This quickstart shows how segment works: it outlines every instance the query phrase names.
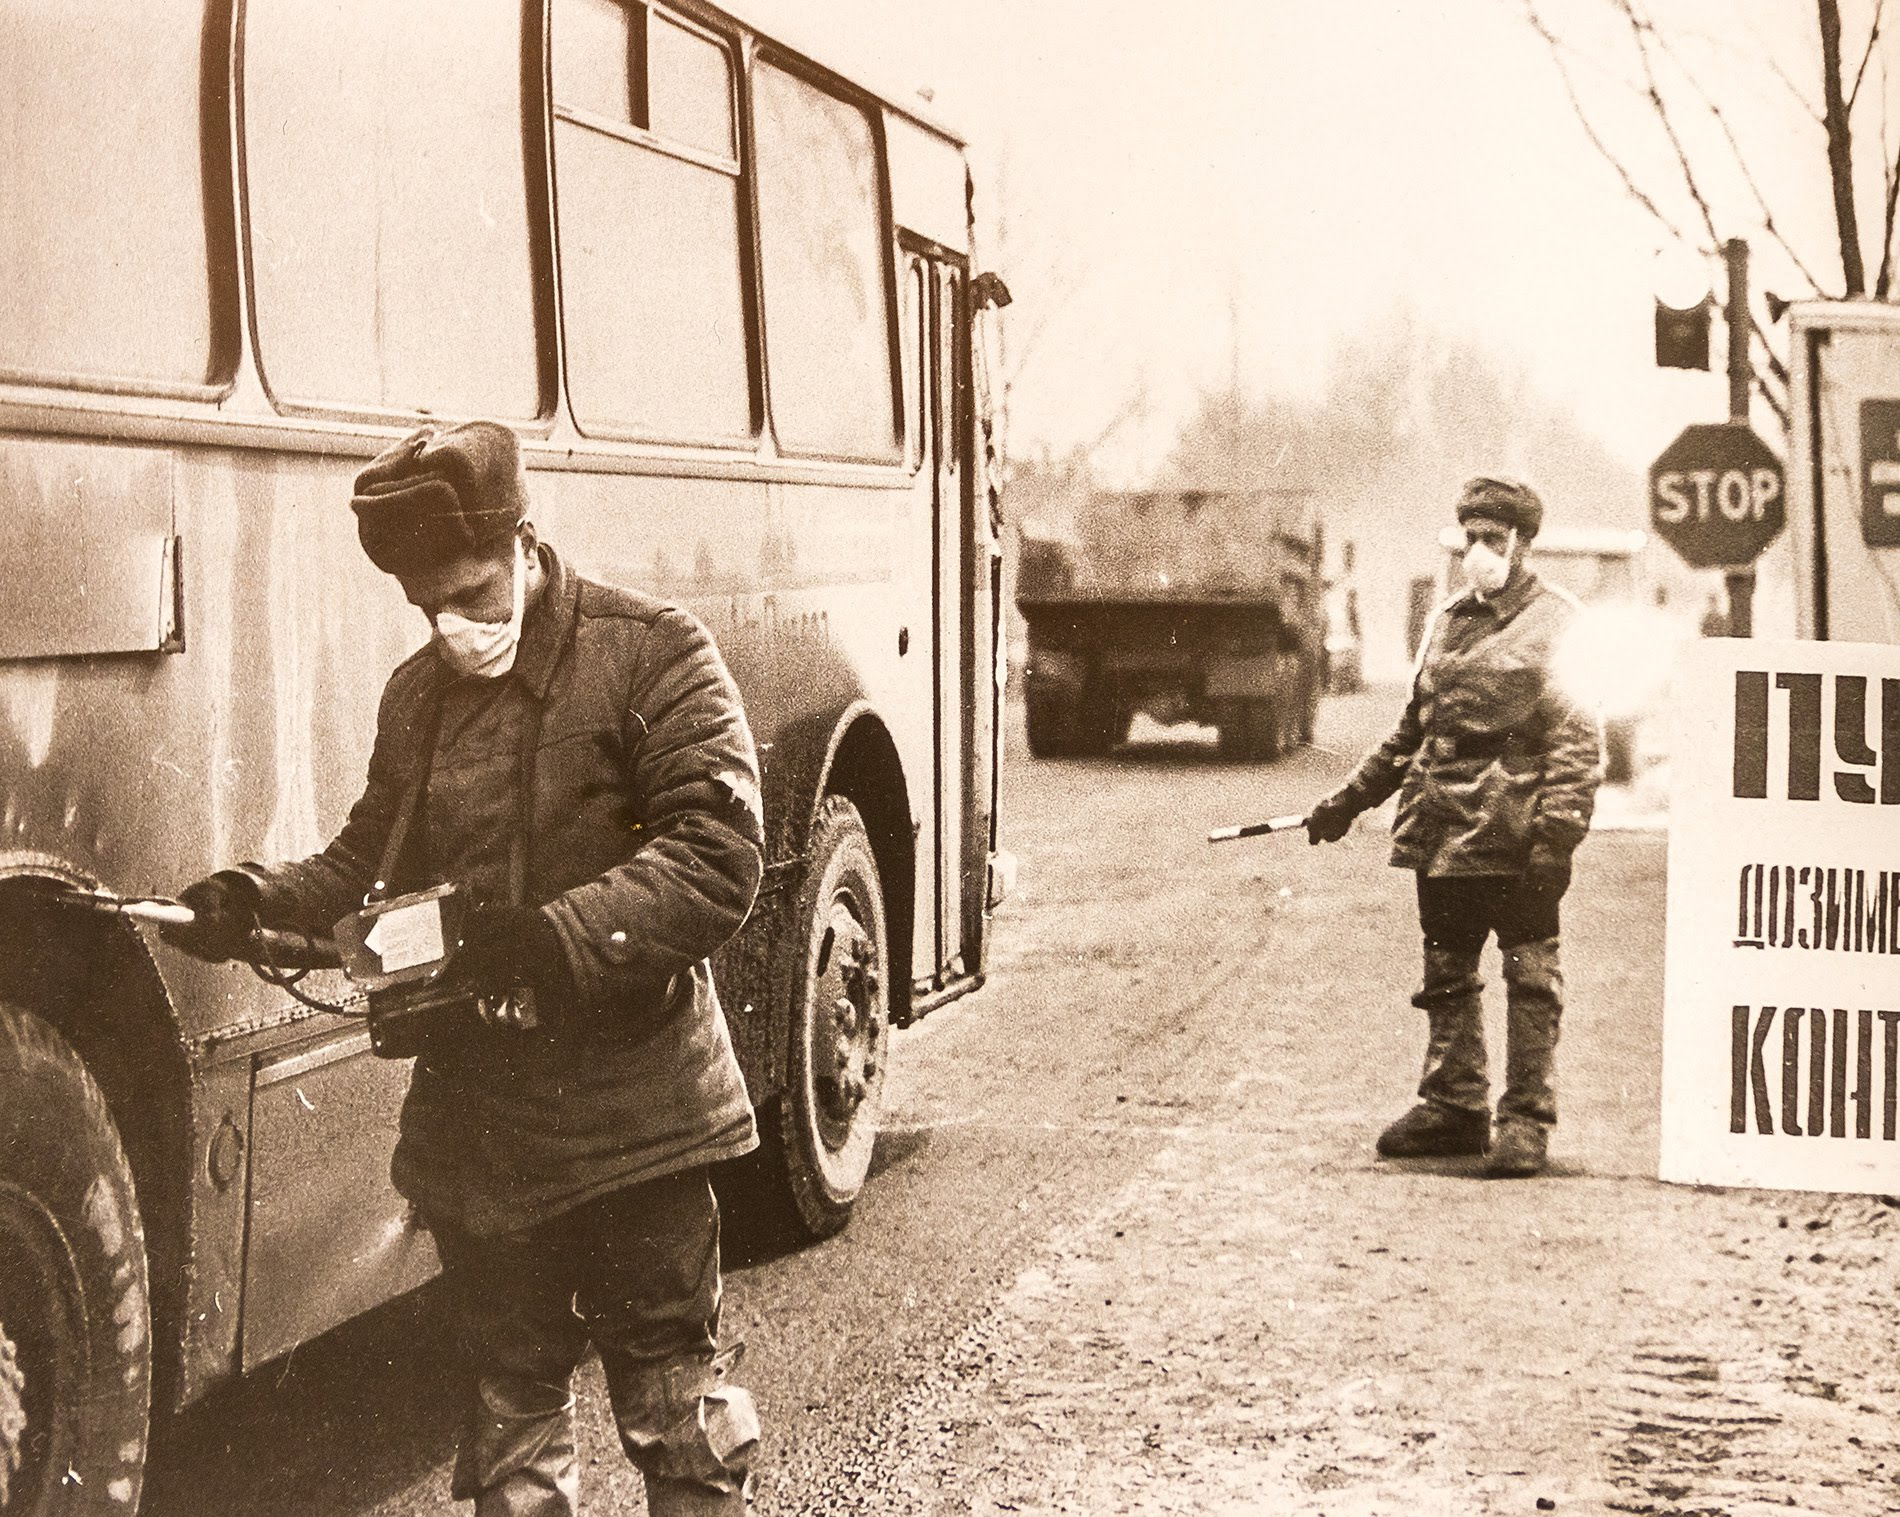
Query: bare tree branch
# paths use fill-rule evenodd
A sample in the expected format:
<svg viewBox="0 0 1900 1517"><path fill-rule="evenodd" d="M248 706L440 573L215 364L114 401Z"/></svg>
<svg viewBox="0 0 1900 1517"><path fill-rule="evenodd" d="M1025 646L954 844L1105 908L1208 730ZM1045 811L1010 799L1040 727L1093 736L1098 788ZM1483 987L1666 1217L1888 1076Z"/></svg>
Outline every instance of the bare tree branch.
<svg viewBox="0 0 1900 1517"><path fill-rule="evenodd" d="M1768 65L1777 78L1781 80L1815 125L1824 127L1824 119L1822 111L1816 108L1771 52L1767 58Z"/></svg>
<svg viewBox="0 0 1900 1517"><path fill-rule="evenodd" d="M1652 38L1656 48L1672 61L1703 107L1719 126L1728 145L1733 159L1759 210L1762 228L1781 248L1797 271L1807 282L1813 292L1819 294L1822 290L1821 282L1807 266L1799 253L1782 231L1734 131L1730 118L1674 46L1661 33L1652 30Z"/></svg>
<svg viewBox="0 0 1900 1517"><path fill-rule="evenodd" d="M1602 81L1625 93L1634 99L1646 102L1646 93L1638 83L1621 73L1609 62L1586 51L1568 40L1540 27L1544 39L1554 52L1564 55L1596 74ZM1815 120L1818 127L1820 119L1816 112ZM1533 9L1528 0L1525 8Z"/></svg>
<svg viewBox="0 0 1900 1517"><path fill-rule="evenodd" d="M1868 39L1852 86L1847 95L1847 110L1851 115L1859 96L1861 86L1880 37L1885 0L1876 0L1874 15L1871 20Z"/></svg>
<svg viewBox="0 0 1900 1517"><path fill-rule="evenodd" d="M1731 59L1752 65L1764 65L1804 114L1819 129L1823 124L1822 110L1802 90L1776 57L1774 46L1763 37L1752 19L1743 11L1738 17L1754 39L1757 46L1752 51L1739 45L1731 37L1693 29L1681 31L1680 36L1700 42L1712 50L1724 53Z"/></svg>
<svg viewBox="0 0 1900 1517"><path fill-rule="evenodd" d="M1882 106L1880 128L1880 141L1882 146L1883 214L1881 241L1881 259L1875 285L1875 299L1888 300L1893 292L1894 251L1896 209L1900 202L1900 146L1896 146L1894 158L1888 159L1885 149L1890 137L1888 103L1889 98L1887 62L1883 55L1880 72Z"/></svg>
<svg viewBox="0 0 1900 1517"><path fill-rule="evenodd" d="M1603 160L1618 176L1626 192L1677 242L1686 246L1696 246L1638 184L1628 168L1601 136L1585 109L1565 59L1566 47L1544 21L1534 0L1522 0L1526 21L1548 46L1574 115L1588 140ZM1709 244L1697 250L1714 257L1716 238L1711 227Z"/></svg>
<svg viewBox="0 0 1900 1517"><path fill-rule="evenodd" d="M1701 217L1705 231L1712 246L1719 246L1722 239L1715 225L1712 210L1696 176L1688 154L1660 89L1650 48L1650 40L1654 32L1653 24L1638 11L1634 0L1612 0L1629 25L1643 73L1648 99L1675 156L1686 188ZM1821 0L1825 5L1833 0Z"/></svg>
<svg viewBox="0 0 1900 1517"><path fill-rule="evenodd" d="M1784 432L1790 427L1790 417L1787 403L1770 390L1758 374L1754 381L1756 389L1776 417Z"/></svg>
<svg viewBox="0 0 1900 1517"><path fill-rule="evenodd" d="M1882 252L1874 293L1876 299L1888 300L1893 292L1896 209L1900 207L1900 148L1896 148L1894 160L1883 162L1884 194Z"/></svg>
<svg viewBox="0 0 1900 1517"><path fill-rule="evenodd" d="M1785 362L1775 350L1768 335L1751 315L1750 324L1754 337L1759 343L1766 357L1769 371L1778 382L1785 387L1789 382L1789 374Z"/></svg>
<svg viewBox="0 0 1900 1517"><path fill-rule="evenodd" d="M1841 24L1838 0L1816 0L1822 49L1824 112L1831 185L1841 255L1846 299L1859 299L1866 293L1865 271L1860 245L1852 173L1852 136L1847 104L1842 91L1841 56Z"/></svg>

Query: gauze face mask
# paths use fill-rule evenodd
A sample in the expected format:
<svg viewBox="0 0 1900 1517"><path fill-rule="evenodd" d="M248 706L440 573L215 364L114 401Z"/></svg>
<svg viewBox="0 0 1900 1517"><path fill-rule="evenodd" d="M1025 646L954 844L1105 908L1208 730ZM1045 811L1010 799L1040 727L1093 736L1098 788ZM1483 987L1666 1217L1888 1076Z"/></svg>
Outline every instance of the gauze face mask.
<svg viewBox="0 0 1900 1517"><path fill-rule="evenodd" d="M1511 554L1515 551L1517 539L1516 531L1512 528L1505 552L1501 554L1483 541L1472 542L1467 548L1463 558L1463 568L1467 580L1480 595L1491 595L1502 589L1508 580L1511 569Z"/></svg>
<svg viewBox="0 0 1900 1517"><path fill-rule="evenodd" d="M511 614L507 621L501 623L474 621L450 611L440 611L433 617L435 640L440 655L458 675L497 679L512 668L518 650L525 608L526 562L519 538L515 545Z"/></svg>

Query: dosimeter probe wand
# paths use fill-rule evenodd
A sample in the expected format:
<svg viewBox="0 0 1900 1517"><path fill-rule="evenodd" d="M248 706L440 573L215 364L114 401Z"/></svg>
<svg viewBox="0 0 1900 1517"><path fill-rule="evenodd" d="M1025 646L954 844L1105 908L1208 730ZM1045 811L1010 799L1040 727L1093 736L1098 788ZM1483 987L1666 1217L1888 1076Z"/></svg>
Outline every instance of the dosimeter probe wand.
<svg viewBox="0 0 1900 1517"><path fill-rule="evenodd" d="M125 896L105 889L65 886L51 890L46 897L55 906L120 916L153 925L189 926L197 920L193 908L172 898L153 896ZM339 963L335 949L328 942L301 932L259 926L249 933L250 962L261 967L292 967L301 969L334 967Z"/></svg>
<svg viewBox="0 0 1900 1517"><path fill-rule="evenodd" d="M1304 828L1307 818L1299 813L1275 817L1266 821L1241 825L1214 828L1207 833L1207 840L1210 844L1291 831Z"/></svg>

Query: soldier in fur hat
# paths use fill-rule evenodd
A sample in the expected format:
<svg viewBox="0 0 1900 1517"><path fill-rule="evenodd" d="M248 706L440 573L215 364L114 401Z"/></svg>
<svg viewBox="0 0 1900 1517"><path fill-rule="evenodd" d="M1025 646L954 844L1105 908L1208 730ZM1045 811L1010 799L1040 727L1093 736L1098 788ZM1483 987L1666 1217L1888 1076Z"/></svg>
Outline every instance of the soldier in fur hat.
<svg viewBox="0 0 1900 1517"><path fill-rule="evenodd" d="M1571 595L1539 578L1525 557L1543 522L1544 504L1529 484L1500 476L1481 476L1466 483L1455 507L1466 536L1465 588L1439 608L1424 640L1408 701L1395 729L1341 788L1312 806L1307 824L1311 843L1341 840L1358 814L1399 793L1391 863L1415 871L1425 973L1414 1003L1428 1015L1429 1035L1418 1104L1381 1133L1376 1149L1384 1157L1489 1153L1488 1172L1498 1176L1527 1176L1543 1170L1556 1109L1551 1070L1563 1005L1558 910L1571 876L1571 855L1587 831L1602 767L1596 718L1567 698L1552 673L1552 654L1578 607ZM1493 1127L1478 971L1481 949L1494 934L1502 955L1508 1007L1506 1078Z"/></svg>
<svg viewBox="0 0 1900 1517"><path fill-rule="evenodd" d="M256 922L323 933L370 895L451 881L476 904L451 971L480 992L535 991L541 1027L486 1026L473 1012L428 1034L405 1100L391 1174L435 1236L473 1372L452 1487L482 1517L572 1517L579 1498L570 1377L591 1344L600 1352L618 1430L657 1517L740 1513L759 1426L750 1396L729 1383L717 1343L721 1288L718 1215L707 1167L755 1147L754 1121L707 959L744 921L761 879L762 828L754 746L736 689L706 629L684 610L581 578L535 533L515 435L482 421L421 431L383 453L358 475L353 503L362 548L432 623L432 639L393 672L384 691L365 791L332 844L302 861L225 869L181 893L197 920L167 936L203 958L237 957Z"/></svg>

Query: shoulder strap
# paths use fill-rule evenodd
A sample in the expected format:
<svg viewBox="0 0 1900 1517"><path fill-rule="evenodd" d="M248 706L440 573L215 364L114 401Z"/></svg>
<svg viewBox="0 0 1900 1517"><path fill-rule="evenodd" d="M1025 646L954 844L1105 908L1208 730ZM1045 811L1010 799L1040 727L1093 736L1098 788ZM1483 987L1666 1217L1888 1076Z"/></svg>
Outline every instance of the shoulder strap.
<svg viewBox="0 0 1900 1517"><path fill-rule="evenodd" d="M418 747L419 761L398 805L370 891L364 896L366 905L386 898L431 774L435 743L440 721L443 699L439 686L429 697Z"/></svg>
<svg viewBox="0 0 1900 1517"><path fill-rule="evenodd" d="M545 704L529 690L527 711L522 724L517 772L517 816L509 854L508 904L517 906L530 904L527 899L530 839L532 835L536 773L536 761Z"/></svg>

